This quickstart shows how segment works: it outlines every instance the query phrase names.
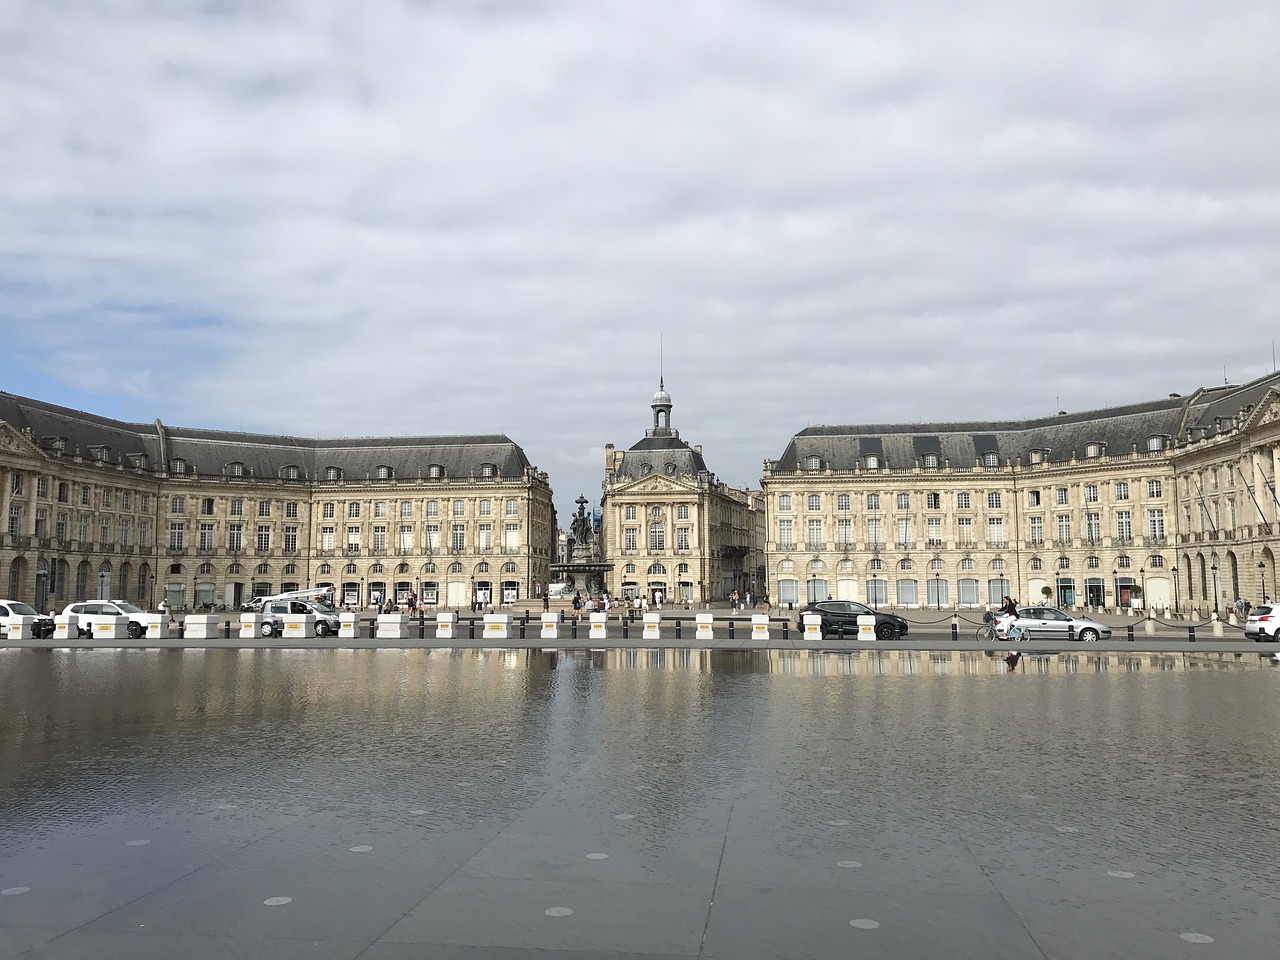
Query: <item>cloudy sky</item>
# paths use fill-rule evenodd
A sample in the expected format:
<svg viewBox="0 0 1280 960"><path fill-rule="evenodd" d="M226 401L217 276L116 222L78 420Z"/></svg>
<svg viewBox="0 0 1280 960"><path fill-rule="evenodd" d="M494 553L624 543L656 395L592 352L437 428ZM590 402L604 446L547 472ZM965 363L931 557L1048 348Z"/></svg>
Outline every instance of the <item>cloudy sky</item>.
<svg viewBox="0 0 1280 960"><path fill-rule="evenodd" d="M507 432L551 478L563 517L580 491L598 500L605 442L627 447L644 435L662 362L676 426L725 482L753 486L793 433L811 424L1023 418L1139 401L1270 372L1280 298L1280 6L1272 0L1029 0L1022 2L806 0L490 0L79 0L7 0L0 8L0 388L125 420L318 436Z"/></svg>

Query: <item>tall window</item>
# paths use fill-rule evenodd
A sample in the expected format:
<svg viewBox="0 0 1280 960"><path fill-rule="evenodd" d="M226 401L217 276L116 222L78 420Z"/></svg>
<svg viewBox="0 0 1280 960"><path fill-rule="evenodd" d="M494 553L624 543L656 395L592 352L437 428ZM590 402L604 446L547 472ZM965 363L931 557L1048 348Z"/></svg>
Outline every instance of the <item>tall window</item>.
<svg viewBox="0 0 1280 960"><path fill-rule="evenodd" d="M689 550L690 546L689 527L678 527L676 532L677 536L676 546L678 550Z"/></svg>
<svg viewBox="0 0 1280 960"><path fill-rule="evenodd" d="M439 515L439 506L438 502L434 500L431 500L426 502L426 516L431 517L435 517Z"/></svg>
<svg viewBox="0 0 1280 960"><path fill-rule="evenodd" d="M42 539L47 536L47 520L48 514L46 508L41 507L36 509L35 518L35 526L34 533L36 537ZM104 541L108 538L103 537Z"/></svg>
<svg viewBox="0 0 1280 960"><path fill-rule="evenodd" d="M1057 538L1059 541L1066 542L1071 540L1071 518L1069 514L1060 514L1056 516L1057 532Z"/></svg>
<svg viewBox="0 0 1280 960"><path fill-rule="evenodd" d="M256 546L258 551L266 551L270 550L271 544L271 529L270 525L262 524L258 524L256 534Z"/></svg>
<svg viewBox="0 0 1280 960"><path fill-rule="evenodd" d="M361 528L357 525L348 525L346 529L346 545L348 550L358 550L360 545L360 534Z"/></svg>
<svg viewBox="0 0 1280 960"><path fill-rule="evenodd" d="M1058 505L1067 505L1069 502L1069 490L1063 486L1055 489L1055 503Z"/></svg>
<svg viewBox="0 0 1280 960"><path fill-rule="evenodd" d="M113 500L112 491L110 488L103 488L101 496L101 506L105 509L111 509ZM39 478L37 482L38 492L40 496L47 496L47 488L44 493L39 493L40 484L47 481L43 478Z"/></svg>
<svg viewBox="0 0 1280 960"><path fill-rule="evenodd" d="M361 517L361 503L357 501L348 502L348 509L347 514L349 519L356 519Z"/></svg>
<svg viewBox="0 0 1280 960"><path fill-rule="evenodd" d="M957 500L957 509L966 510L971 509L971 493L962 491L956 494Z"/></svg>
<svg viewBox="0 0 1280 960"><path fill-rule="evenodd" d="M99 535L99 543L104 544L108 543L110 540L111 522L109 518L100 518Z"/></svg>
<svg viewBox="0 0 1280 960"><path fill-rule="evenodd" d="M1101 527L1100 514L1095 512L1090 512L1086 514L1086 534L1091 544L1096 544L1100 542L1101 536Z"/></svg>
<svg viewBox="0 0 1280 960"><path fill-rule="evenodd" d="M810 549L821 549L824 542L823 538L822 523L822 519L811 519L807 521L807 542Z"/></svg>
<svg viewBox="0 0 1280 960"><path fill-rule="evenodd" d="M973 518L968 517L957 518L957 537L959 546L973 546L975 542L974 538L973 523Z"/></svg>
<svg viewBox="0 0 1280 960"><path fill-rule="evenodd" d="M689 520L689 506L686 504L679 504L676 509L676 516L677 520Z"/></svg>
<svg viewBox="0 0 1280 960"><path fill-rule="evenodd" d="M821 496L818 494L809 494L807 497L807 509L810 511L817 511L821 509Z"/></svg>
<svg viewBox="0 0 1280 960"><path fill-rule="evenodd" d="M852 542L852 520L849 518L840 518L836 520L837 525L836 530L837 542L841 544L848 544Z"/></svg>
<svg viewBox="0 0 1280 960"><path fill-rule="evenodd" d="M937 510L941 509L941 495L937 492L926 493L926 509L933 510Z"/></svg>
<svg viewBox="0 0 1280 960"><path fill-rule="evenodd" d="M900 518L896 521L897 531L897 547L909 549L913 546L912 532L912 522L910 518Z"/></svg>
<svg viewBox="0 0 1280 960"><path fill-rule="evenodd" d="M398 547L401 551L407 551L412 549L413 545L413 528L411 524L402 524L399 526Z"/></svg>
<svg viewBox="0 0 1280 960"><path fill-rule="evenodd" d="M67 539L68 514L65 512L59 512L56 517L54 535L56 539L61 540ZM121 539L122 545L128 545L128 539ZM124 528L128 521L122 521L122 529Z"/></svg>
<svg viewBox="0 0 1280 960"><path fill-rule="evenodd" d="M387 546L387 528L384 523L383 525L375 525L373 528L373 541L372 546L374 550L385 551Z"/></svg>
<svg viewBox="0 0 1280 960"><path fill-rule="evenodd" d="M1114 489L1114 494L1117 501L1129 500L1129 484L1126 482L1116 482Z"/></svg>
<svg viewBox="0 0 1280 960"><path fill-rule="evenodd" d="M506 523L504 529L504 547L508 550L515 550L519 548L520 543L518 523Z"/></svg>
<svg viewBox="0 0 1280 960"><path fill-rule="evenodd" d="M493 527L491 523L482 523L478 525L478 532L477 545L480 550L487 551L492 548L492 535Z"/></svg>
<svg viewBox="0 0 1280 960"><path fill-rule="evenodd" d="M1160 480L1148 480L1148 490L1147 492L1148 498L1162 498L1162 484Z"/></svg>
<svg viewBox="0 0 1280 960"><path fill-rule="evenodd" d="M272 500L268 499L263 499L258 501L258 508L257 515L260 517L271 517Z"/></svg>
<svg viewBox="0 0 1280 960"><path fill-rule="evenodd" d="M460 523L454 523L451 528L451 549L461 551L465 546L465 525Z"/></svg>
<svg viewBox="0 0 1280 960"><path fill-rule="evenodd" d="M229 550L236 551L243 549L243 523L228 523L228 537L227 546ZM331 534L333 528L328 528Z"/></svg>
<svg viewBox="0 0 1280 960"><path fill-rule="evenodd" d="M988 545L992 548L1001 549L1006 546L1004 523L1004 518L1000 517L988 517Z"/></svg>
<svg viewBox="0 0 1280 960"><path fill-rule="evenodd" d="M126 547L131 544L131 521L128 519L122 519L120 522L120 541L121 545ZM65 529L65 519L63 523Z"/></svg>
<svg viewBox="0 0 1280 960"><path fill-rule="evenodd" d="M781 494L778 498L778 507L779 511L792 511L792 497L788 494Z"/></svg>
<svg viewBox="0 0 1280 960"><path fill-rule="evenodd" d="M400 503L400 510L399 514L400 518L405 519L411 518L413 514L412 509L412 502L409 500L402 500Z"/></svg>
<svg viewBox="0 0 1280 960"><path fill-rule="evenodd" d="M910 495L907 493L898 493L896 502L898 510L910 510Z"/></svg>
<svg viewBox="0 0 1280 960"><path fill-rule="evenodd" d="M202 550L212 550L214 547L214 524L211 522L203 522L199 524L198 539L198 548Z"/></svg>
<svg viewBox="0 0 1280 960"><path fill-rule="evenodd" d="M323 550L331 550L335 549L335 538L336 528L330 525L321 527L320 548Z"/></svg>
<svg viewBox="0 0 1280 960"><path fill-rule="evenodd" d="M988 509L1000 509L1002 506L1002 496L1000 492L989 492L987 498Z"/></svg>
<svg viewBox="0 0 1280 960"><path fill-rule="evenodd" d="M185 523L178 521L170 522L169 546L171 550L181 550L185 548Z"/></svg>
<svg viewBox="0 0 1280 960"><path fill-rule="evenodd" d="M152 538L150 530L150 521L143 520L139 522L139 533L138 542L140 547L150 547L152 544Z"/></svg>
<svg viewBox="0 0 1280 960"><path fill-rule="evenodd" d="M1099 487L1095 484L1087 484L1085 487L1085 502L1090 503L1098 502L1099 496Z"/></svg>
<svg viewBox="0 0 1280 960"><path fill-rule="evenodd" d="M492 511L492 505L490 499L481 499L478 503L478 516L490 516Z"/></svg>
<svg viewBox="0 0 1280 960"><path fill-rule="evenodd" d="M185 513L185 496L173 496L171 499L170 512L176 514Z"/></svg>
<svg viewBox="0 0 1280 960"><path fill-rule="evenodd" d="M289 525L284 528L284 540L283 549L289 553L297 552L298 548L298 526L294 525Z"/></svg>
<svg viewBox="0 0 1280 960"><path fill-rule="evenodd" d="M1131 541L1132 537L1132 516L1131 511L1116 511L1117 538L1122 542L1126 543Z"/></svg>
<svg viewBox="0 0 1280 960"><path fill-rule="evenodd" d="M935 517L926 519L927 534L928 546L942 546L942 522L941 518Z"/></svg>
<svg viewBox="0 0 1280 960"><path fill-rule="evenodd" d="M659 523L651 523L649 530L649 549L658 551L665 550L665 529L663 524Z"/></svg>
<svg viewBox="0 0 1280 960"><path fill-rule="evenodd" d="M1148 509L1148 528L1149 536L1161 542L1165 535L1164 509Z"/></svg>
<svg viewBox="0 0 1280 960"><path fill-rule="evenodd" d="M1029 490L1027 496L1027 503L1029 507L1039 507L1041 504L1041 492L1038 490Z"/></svg>
<svg viewBox="0 0 1280 960"><path fill-rule="evenodd" d="M1033 546L1041 546L1044 542L1043 518L1037 516L1028 518L1029 526L1029 540Z"/></svg>
<svg viewBox="0 0 1280 960"><path fill-rule="evenodd" d="M375 519L382 519L387 517L387 506L386 501L374 501L373 508L374 512L373 515Z"/></svg>
<svg viewBox="0 0 1280 960"><path fill-rule="evenodd" d="M637 509L636 505L626 505L624 509L624 518L627 520L633 520L637 519Z"/></svg>
<svg viewBox="0 0 1280 960"><path fill-rule="evenodd" d="M244 511L243 506L244 502L242 498L233 498L230 502L230 516L243 516ZM332 504L326 504L330 511L327 515L332 516Z"/></svg>
<svg viewBox="0 0 1280 960"><path fill-rule="evenodd" d="M438 524L427 524L425 530L425 546L427 550L433 551L439 549L439 535L440 529Z"/></svg>
<svg viewBox="0 0 1280 960"><path fill-rule="evenodd" d="M871 518L867 520L868 536L868 545L879 545L883 543L882 520L878 518Z"/></svg>
<svg viewBox="0 0 1280 960"><path fill-rule="evenodd" d="M454 500L452 504L452 515L456 517L460 517L465 515L465 503L461 500Z"/></svg>
<svg viewBox="0 0 1280 960"><path fill-rule="evenodd" d="M880 509L880 495L877 493L867 494L867 509L874 511Z"/></svg>
<svg viewBox="0 0 1280 960"><path fill-rule="evenodd" d="M624 529L624 550L633 551L638 549L638 529L634 527L628 527Z"/></svg>
<svg viewBox="0 0 1280 960"><path fill-rule="evenodd" d="M285 517L288 519L296 519L299 515L299 505L297 501L287 501L285 507Z"/></svg>
<svg viewBox="0 0 1280 960"><path fill-rule="evenodd" d="M837 497L837 511L849 511L851 508L851 499L849 494L839 494Z"/></svg>

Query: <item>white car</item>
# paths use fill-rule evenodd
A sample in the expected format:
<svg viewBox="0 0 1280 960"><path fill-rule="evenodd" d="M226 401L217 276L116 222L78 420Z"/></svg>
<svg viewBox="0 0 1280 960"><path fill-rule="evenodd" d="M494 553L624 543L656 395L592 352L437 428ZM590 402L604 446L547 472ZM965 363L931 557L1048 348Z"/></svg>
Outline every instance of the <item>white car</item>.
<svg viewBox="0 0 1280 960"><path fill-rule="evenodd" d="M5 599L0 599L0 628L4 637L8 636L10 618L27 617L33 617L37 618L32 625L32 633L38 639L46 639L52 636L54 632L54 621L49 617L43 615L24 602Z"/></svg>
<svg viewBox="0 0 1280 960"><path fill-rule="evenodd" d="M1262 605L1252 609L1244 627L1244 636L1262 642L1275 642L1280 641L1280 615L1274 606Z"/></svg>
<svg viewBox="0 0 1280 960"><path fill-rule="evenodd" d="M1108 625L1083 617L1074 617L1065 611L1050 606L1018 607L1017 624L1029 632L1031 640L1073 639L1078 641L1091 642L1110 638L1112 631ZM1008 628L1015 618L1006 615L998 618L995 624L996 634L1002 639L1006 639Z"/></svg>
<svg viewBox="0 0 1280 960"><path fill-rule="evenodd" d="M75 614L78 618L78 626L82 636L92 636L95 622L108 618L128 617L127 634L128 638L137 639L143 637L147 631L146 612L129 602L119 599L110 600L80 601L68 605L63 609L63 614Z"/></svg>

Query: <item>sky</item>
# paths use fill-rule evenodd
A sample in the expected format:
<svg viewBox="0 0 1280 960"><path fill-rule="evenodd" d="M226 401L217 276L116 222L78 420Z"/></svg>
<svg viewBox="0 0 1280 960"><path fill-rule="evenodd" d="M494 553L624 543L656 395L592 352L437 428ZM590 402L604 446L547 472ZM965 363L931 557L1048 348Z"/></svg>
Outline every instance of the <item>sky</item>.
<svg viewBox="0 0 1280 960"><path fill-rule="evenodd" d="M319 437L506 433L551 480L563 524L580 493L599 501L606 442L625 449L643 437L660 375L673 399L672 423L726 484L754 487L794 433L815 424L1021 419L1133 403L1271 372L1280 286L1280 11L1274 0L895 0L623 0L205 0L5 0L0 14L0 389L126 421Z"/></svg>

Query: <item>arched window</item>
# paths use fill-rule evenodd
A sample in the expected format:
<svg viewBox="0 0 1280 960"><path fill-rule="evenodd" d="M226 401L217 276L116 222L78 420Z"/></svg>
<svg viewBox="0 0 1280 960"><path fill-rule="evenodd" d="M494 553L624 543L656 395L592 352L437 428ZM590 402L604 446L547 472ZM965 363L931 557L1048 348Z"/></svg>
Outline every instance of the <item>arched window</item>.
<svg viewBox="0 0 1280 960"><path fill-rule="evenodd" d="M945 565L943 560L936 558L930 561L929 568L934 571L939 571L943 570Z"/></svg>
<svg viewBox="0 0 1280 960"><path fill-rule="evenodd" d="M899 569L904 571L913 569L913 561L908 558L900 561L899 565Z"/></svg>
<svg viewBox="0 0 1280 960"><path fill-rule="evenodd" d="M1030 559L1030 569L1035 570L1040 570L1044 567L1041 558L1036 557Z"/></svg>
<svg viewBox="0 0 1280 960"><path fill-rule="evenodd" d="M939 466L939 458L937 454L933 453L927 453L924 457L924 467L928 470L936 470Z"/></svg>
<svg viewBox="0 0 1280 960"><path fill-rule="evenodd" d="M344 569L344 574L355 574L357 571L357 567L355 563L348 563Z"/></svg>
<svg viewBox="0 0 1280 960"><path fill-rule="evenodd" d="M245 465L241 462L236 461L228 464L227 467L227 472L230 477L240 477L244 476L245 470Z"/></svg>
<svg viewBox="0 0 1280 960"><path fill-rule="evenodd" d="M256 574L262 575L271 573L271 569L269 564L264 562L257 565Z"/></svg>
<svg viewBox="0 0 1280 960"><path fill-rule="evenodd" d="M995 468L999 466L999 455L995 452L989 452L984 454L983 459L984 466L988 468Z"/></svg>
<svg viewBox="0 0 1280 960"><path fill-rule="evenodd" d="M1165 441L1165 437L1158 435L1148 436L1146 443L1146 450L1149 452L1159 452L1164 449Z"/></svg>
<svg viewBox="0 0 1280 960"><path fill-rule="evenodd" d="M324 477L327 482L339 482L342 478L342 469L336 466L326 466L324 473Z"/></svg>
<svg viewBox="0 0 1280 960"><path fill-rule="evenodd" d="M624 573L629 574L634 574L636 571L636 565L633 563L627 563L624 568Z"/></svg>
<svg viewBox="0 0 1280 960"><path fill-rule="evenodd" d="M1163 557L1156 555L1152 555L1148 561L1148 566L1153 569L1162 569L1165 565L1165 561Z"/></svg>
<svg viewBox="0 0 1280 960"><path fill-rule="evenodd" d="M1087 458L1095 458L1100 456L1102 451L1102 445L1097 442L1089 442L1085 448L1085 454Z"/></svg>
<svg viewBox="0 0 1280 960"><path fill-rule="evenodd" d="M880 461L878 455L870 454L865 457L864 463L867 470L877 470L880 465Z"/></svg>
<svg viewBox="0 0 1280 960"><path fill-rule="evenodd" d="M477 564L476 569L476 573L488 573L490 568L488 562L482 561Z"/></svg>
<svg viewBox="0 0 1280 960"><path fill-rule="evenodd" d="M424 563L421 570L425 573L435 573L437 568L434 562L429 561Z"/></svg>
<svg viewBox="0 0 1280 960"><path fill-rule="evenodd" d="M503 565L502 571L504 574L508 574L517 572L517 565L513 562L508 562Z"/></svg>
<svg viewBox="0 0 1280 960"><path fill-rule="evenodd" d="M794 571L794 561L788 559L784 559L779 564L779 572L786 573L790 573Z"/></svg>
<svg viewBox="0 0 1280 960"><path fill-rule="evenodd" d="M649 566L647 573L650 576L656 576L665 575L667 571L664 565L660 563L654 563Z"/></svg>
<svg viewBox="0 0 1280 960"><path fill-rule="evenodd" d="M282 575L286 575L289 576L297 574L297 564L290 563L285 565L282 571Z"/></svg>
<svg viewBox="0 0 1280 960"><path fill-rule="evenodd" d="M1071 564L1069 558L1065 556L1059 558L1058 563L1058 569L1069 569Z"/></svg>
<svg viewBox="0 0 1280 960"><path fill-rule="evenodd" d="M391 466L385 464L376 466L376 479L380 481L387 481L394 479L394 472Z"/></svg>
<svg viewBox="0 0 1280 960"><path fill-rule="evenodd" d="M430 464L428 467L427 474L429 479L443 479L445 475L444 467L439 464Z"/></svg>
<svg viewBox="0 0 1280 960"><path fill-rule="evenodd" d="M820 456L812 455L805 458L805 469L811 471L820 470L822 462Z"/></svg>
<svg viewBox="0 0 1280 960"><path fill-rule="evenodd" d="M296 481L300 479L300 468L296 465L290 465L283 466L281 473L282 479L289 481Z"/></svg>
<svg viewBox="0 0 1280 960"><path fill-rule="evenodd" d="M489 463L482 463L481 466L480 474L482 478L493 478L498 476L498 470L495 464Z"/></svg>
<svg viewBox="0 0 1280 960"><path fill-rule="evenodd" d="M324 563L319 566L318 570L319 574L324 575L331 575L331 567L328 563Z"/></svg>
<svg viewBox="0 0 1280 960"><path fill-rule="evenodd" d="M462 566L460 562L454 561L448 569L449 573L457 574L462 572Z"/></svg>
<svg viewBox="0 0 1280 960"><path fill-rule="evenodd" d="M873 571L881 571L883 568L883 561L878 558L874 558L869 563L869 569Z"/></svg>
<svg viewBox="0 0 1280 960"><path fill-rule="evenodd" d="M187 472L187 462L181 458L175 458L170 461L170 473L174 475L185 475Z"/></svg>

